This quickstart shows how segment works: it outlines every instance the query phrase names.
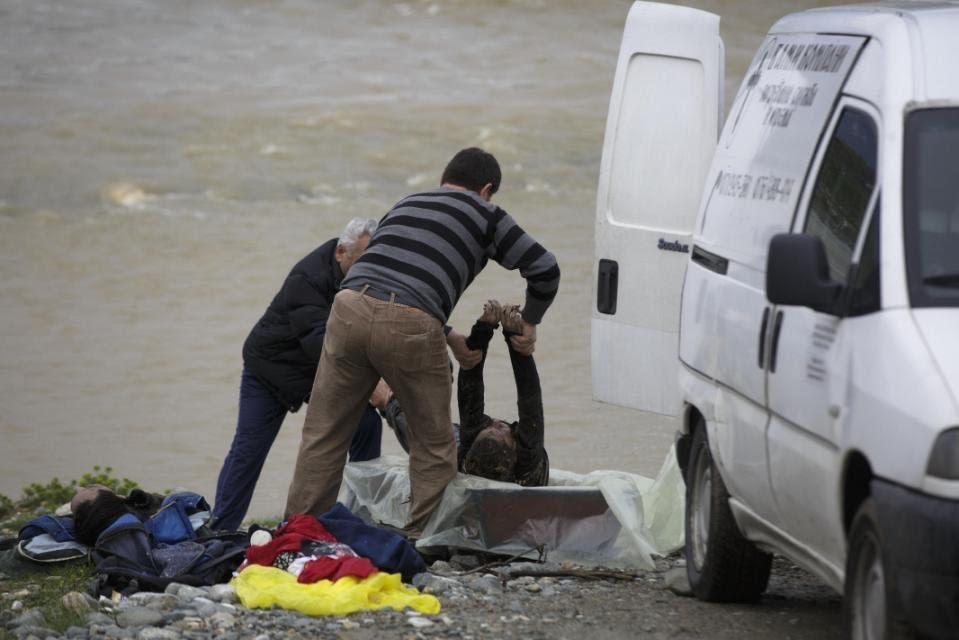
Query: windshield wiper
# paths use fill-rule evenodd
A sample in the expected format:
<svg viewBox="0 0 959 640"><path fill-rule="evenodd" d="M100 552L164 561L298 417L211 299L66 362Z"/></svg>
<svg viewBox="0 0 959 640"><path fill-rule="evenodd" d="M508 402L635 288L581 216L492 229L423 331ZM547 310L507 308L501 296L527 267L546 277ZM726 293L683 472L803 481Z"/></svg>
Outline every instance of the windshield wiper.
<svg viewBox="0 0 959 640"><path fill-rule="evenodd" d="M947 274L941 274L924 277L922 282L925 284L944 287L959 287L959 273L951 273Z"/></svg>

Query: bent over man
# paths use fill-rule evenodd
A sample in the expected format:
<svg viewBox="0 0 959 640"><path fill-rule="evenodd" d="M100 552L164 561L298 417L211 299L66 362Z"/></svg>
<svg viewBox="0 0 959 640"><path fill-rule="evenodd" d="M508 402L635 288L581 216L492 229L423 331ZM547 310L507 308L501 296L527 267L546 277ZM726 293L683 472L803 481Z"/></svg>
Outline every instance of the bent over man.
<svg viewBox="0 0 959 640"><path fill-rule="evenodd" d="M234 530L239 527L247 511L262 467L287 413L296 412L309 396L319 361L331 306L344 277L366 248L378 224L373 219L353 218L346 226L340 237L329 240L298 262L293 268L264 314L251 331L243 346L244 367L241 380L239 415L234 438L219 475L216 491L213 526L219 529ZM351 460L368 460L380 456L382 422L374 409L368 404L356 417L354 427L358 426L349 451Z"/></svg>
<svg viewBox="0 0 959 640"><path fill-rule="evenodd" d="M481 149L471 148L458 152L443 171L440 188L406 197L384 216L365 253L355 264L334 301L313 394L304 425L300 450L287 502L286 516L301 512L319 514L333 506L342 479L343 459L358 419L380 377L387 382L407 415L409 430L411 500L409 534L418 537L456 471L456 447L451 429L450 400L451 386L446 349L448 344L463 367L475 366L482 354L467 347L465 335L443 328L458 299L491 258L507 269L518 269L528 284L519 335L510 338L515 349L527 355L535 348L536 328L558 290L560 273L555 257L524 231L511 216L489 201L500 185L501 171L494 157Z"/></svg>

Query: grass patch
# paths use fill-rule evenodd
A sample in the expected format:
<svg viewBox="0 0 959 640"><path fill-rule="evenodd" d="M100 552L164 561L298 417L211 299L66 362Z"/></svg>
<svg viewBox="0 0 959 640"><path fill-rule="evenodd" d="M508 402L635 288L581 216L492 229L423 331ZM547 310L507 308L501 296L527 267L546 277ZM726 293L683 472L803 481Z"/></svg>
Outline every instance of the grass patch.
<svg viewBox="0 0 959 640"><path fill-rule="evenodd" d="M21 612L35 608L41 610L45 621L44 626L61 633L71 626L86 626L86 613L78 613L64 607L62 601L63 595L71 591L85 592L96 573L94 567L85 561L74 561L37 567L38 572L10 578L0 582L0 590L5 594L18 594L12 597L8 595L3 600L4 606L9 607L14 600L20 600L24 606ZM0 638L10 638L15 637L10 631L0 630Z"/></svg>
<svg viewBox="0 0 959 640"><path fill-rule="evenodd" d="M71 591L85 592L96 575L96 570L90 563L83 560L45 564L13 560L13 570L2 569L10 576L0 582L0 607L7 610L16 599L24 604L17 614L33 609L40 609L44 618L44 627L62 633L71 626L85 626L87 613L78 613L63 606L62 596ZM84 474L79 478L64 483L57 477L46 483L32 483L22 488L22 496L16 500L0 494L0 538L8 539L2 548L7 548L10 541L27 522L40 515L52 512L72 499L78 488L96 484L103 485L119 495L125 495L139 487L137 483L127 478L115 478L111 467L94 466L93 471ZM12 631L0 628L0 640L17 637ZM11 554L15 552L8 550L0 553Z"/></svg>

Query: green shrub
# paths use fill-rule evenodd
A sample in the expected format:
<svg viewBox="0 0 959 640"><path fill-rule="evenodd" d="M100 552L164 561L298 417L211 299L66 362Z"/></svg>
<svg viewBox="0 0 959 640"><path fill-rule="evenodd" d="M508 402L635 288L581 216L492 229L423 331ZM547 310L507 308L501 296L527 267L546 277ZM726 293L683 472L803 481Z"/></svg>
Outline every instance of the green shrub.
<svg viewBox="0 0 959 640"><path fill-rule="evenodd" d="M78 480L72 480L66 484L62 483L57 476L46 484L32 483L22 489L23 495L16 506L25 509L35 509L41 507L52 510L71 500L79 487L95 484L103 485L120 495L126 495L134 489L138 488L137 483L127 478L118 479L112 476L113 469L109 466L102 469L96 464L91 472L87 472Z"/></svg>
<svg viewBox="0 0 959 640"><path fill-rule="evenodd" d="M6 495L0 494L0 519L4 518L8 515L14 511L15 507L14 502L8 497Z"/></svg>

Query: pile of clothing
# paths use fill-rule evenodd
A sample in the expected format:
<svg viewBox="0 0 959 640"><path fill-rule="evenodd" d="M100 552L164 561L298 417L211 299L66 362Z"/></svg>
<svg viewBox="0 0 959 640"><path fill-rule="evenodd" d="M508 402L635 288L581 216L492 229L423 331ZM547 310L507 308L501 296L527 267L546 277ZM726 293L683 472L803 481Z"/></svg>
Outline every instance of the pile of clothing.
<svg viewBox="0 0 959 640"><path fill-rule="evenodd" d="M48 563L90 558L98 573L89 590L92 595L132 594L139 591L163 591L171 582L202 586L234 581L241 604L249 608L269 608L275 606L312 615L345 615L356 611L389 607L400 610L408 607L425 614L439 613L439 600L402 583L427 569L421 557L401 535L365 523L340 503L321 517L297 514L273 531L255 527L248 532L209 530L210 509L203 496L190 492L180 492L164 497L137 491L123 498L103 487L80 491L71 508L74 514L62 516L45 515L28 522L20 532L14 553L28 563Z"/></svg>
<svg viewBox="0 0 959 640"><path fill-rule="evenodd" d="M408 607L425 614L437 614L441 605L434 596L422 594L415 588L404 585L403 580L427 569L421 557L406 540L397 534L368 525L338 502L333 509L318 518L302 514L294 515L273 532L258 530L252 532L250 545L234 582L240 602L248 608L268 608L275 606L314 615L344 615L360 610L390 607L399 610Z"/></svg>

